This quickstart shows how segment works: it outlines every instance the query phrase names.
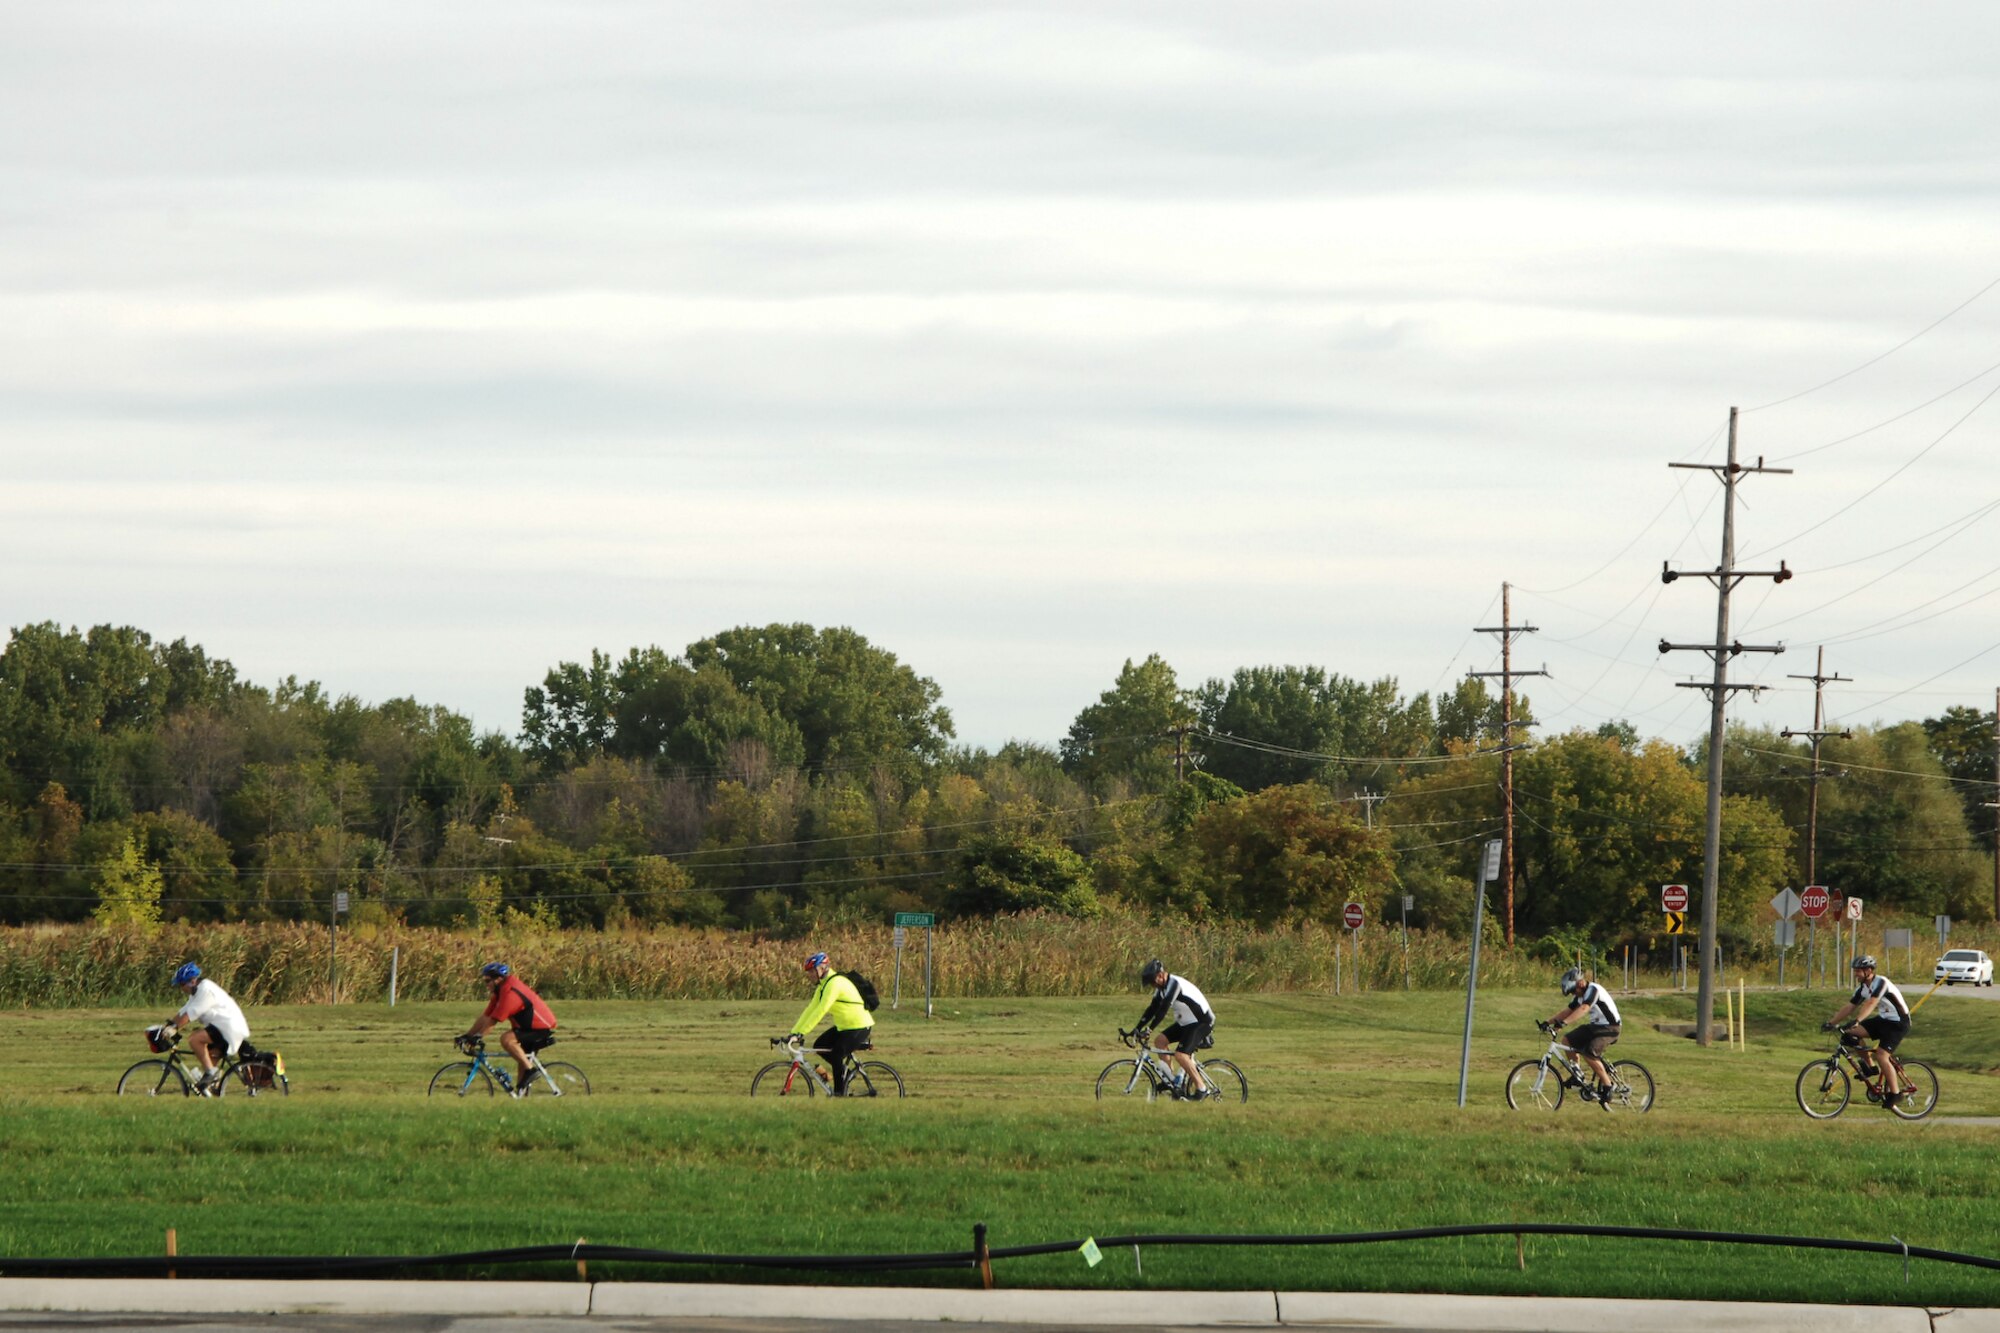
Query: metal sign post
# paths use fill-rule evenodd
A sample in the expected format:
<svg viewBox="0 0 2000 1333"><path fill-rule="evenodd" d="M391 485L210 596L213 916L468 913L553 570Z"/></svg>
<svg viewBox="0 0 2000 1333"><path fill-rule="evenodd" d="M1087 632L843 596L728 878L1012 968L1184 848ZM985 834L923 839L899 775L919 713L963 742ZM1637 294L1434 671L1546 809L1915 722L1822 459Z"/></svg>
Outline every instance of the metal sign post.
<svg viewBox="0 0 2000 1333"><path fill-rule="evenodd" d="M1486 886L1499 877L1503 841L1494 838L1485 845L1481 874L1474 888L1475 900L1465 1014L1457 1104L1461 1108L1465 1107L1469 1070L1470 1047L1476 994L1481 937L1483 930L1483 911Z"/></svg>
<svg viewBox="0 0 2000 1333"><path fill-rule="evenodd" d="M1408 937L1407 916L1413 905L1413 895L1404 894L1401 899L1402 919L1402 949L1406 991L1411 990L1411 983L1408 954Z"/></svg>
<svg viewBox="0 0 2000 1333"><path fill-rule="evenodd" d="M1913 930L1906 928L1885 929L1883 948L1885 954L1894 947L1900 946L1906 948L1906 975L1914 971L1914 961Z"/></svg>
<svg viewBox="0 0 2000 1333"><path fill-rule="evenodd" d="M888 999L888 1007L894 1009L902 1004L902 937L904 937L904 927L896 927L890 934L890 941L896 945L896 981Z"/></svg>
<svg viewBox="0 0 2000 1333"><path fill-rule="evenodd" d="M329 920L329 985L328 1004L335 1004L337 993L337 917L349 909L349 894L344 891L336 891L332 898Z"/></svg>
<svg viewBox="0 0 2000 1333"><path fill-rule="evenodd" d="M1949 915L1939 915L1934 918L1937 935L1939 952L1943 953L1948 947L1947 943L1951 926L1951 919Z"/></svg>
<svg viewBox="0 0 2000 1333"><path fill-rule="evenodd" d="M1801 898L1788 887L1783 889L1769 901L1778 916L1779 922L1784 928L1778 932L1779 970L1778 983L1782 989L1785 984L1785 976L1787 952L1793 941L1795 933L1790 927L1793 917L1800 908Z"/></svg>
<svg viewBox="0 0 2000 1333"><path fill-rule="evenodd" d="M1359 937L1365 918L1365 905L1359 902L1348 902L1343 907L1342 922L1350 933L1357 994L1364 988Z"/></svg>
<svg viewBox="0 0 2000 1333"><path fill-rule="evenodd" d="M933 913L899 912L894 917L898 987L900 975L900 960L904 927L920 926L925 930L924 984L925 988L925 1017L931 1018L933 1011L932 976L932 939L935 917Z"/></svg>

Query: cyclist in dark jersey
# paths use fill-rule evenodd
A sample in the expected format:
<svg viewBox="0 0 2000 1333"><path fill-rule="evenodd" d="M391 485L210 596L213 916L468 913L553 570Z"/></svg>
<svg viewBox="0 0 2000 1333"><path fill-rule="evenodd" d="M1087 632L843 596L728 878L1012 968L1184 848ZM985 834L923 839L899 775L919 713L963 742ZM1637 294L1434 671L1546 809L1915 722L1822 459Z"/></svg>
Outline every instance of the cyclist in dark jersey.
<svg viewBox="0 0 2000 1333"><path fill-rule="evenodd" d="M1851 969L1857 986L1849 1002L1824 1026L1825 1030L1837 1029L1852 1016L1853 1024L1843 1032L1842 1044L1858 1047L1865 1038L1873 1038L1881 1050L1893 1052L1910 1030L1913 1013L1898 987L1892 981L1876 974L1876 959L1865 954L1852 960ZM1903 1093L1893 1060L1881 1060L1884 1089L1883 1105L1891 1108ZM1864 1051L1860 1058L1864 1073L1872 1073L1870 1057Z"/></svg>
<svg viewBox="0 0 2000 1333"><path fill-rule="evenodd" d="M1602 1058L1607 1047L1617 1041L1621 1031L1622 1019L1615 1002L1604 987L1588 980L1581 968L1571 968L1562 974L1558 984L1568 1004L1548 1021L1551 1030L1558 1030L1570 1022L1581 1019L1581 1026L1563 1037L1563 1042L1585 1060L1598 1080L1597 1089L1583 1088L1579 1093L1587 1100L1595 1100L1606 1110L1610 1109L1609 1095L1612 1082Z"/></svg>
<svg viewBox="0 0 2000 1333"><path fill-rule="evenodd" d="M515 1097L524 1094L531 1076L530 1055L552 1044L557 1020L543 999L503 962L488 962L480 970L489 991L489 1004L471 1028L458 1041L463 1047L501 1022L508 1024L500 1039L503 1050L516 1060L520 1075L514 1090Z"/></svg>

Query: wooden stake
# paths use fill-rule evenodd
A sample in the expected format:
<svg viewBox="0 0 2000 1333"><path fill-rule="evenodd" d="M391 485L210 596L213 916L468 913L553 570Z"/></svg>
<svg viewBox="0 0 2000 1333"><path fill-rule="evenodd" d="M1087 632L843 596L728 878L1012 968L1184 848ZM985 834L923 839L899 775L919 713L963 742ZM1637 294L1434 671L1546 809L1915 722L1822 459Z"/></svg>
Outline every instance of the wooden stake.
<svg viewBox="0 0 2000 1333"><path fill-rule="evenodd" d="M994 1286L986 1227L984 1223L975 1224L973 1237L975 1261L981 1276L983 1288L991 1291Z"/></svg>
<svg viewBox="0 0 2000 1333"><path fill-rule="evenodd" d="M1523 1237L1520 1233L1515 1233L1517 1252L1517 1266L1521 1271L1525 1271L1525 1253Z"/></svg>
<svg viewBox="0 0 2000 1333"><path fill-rule="evenodd" d="M166 1232L166 1253L169 1258L177 1257L177 1240L176 1229L169 1227ZM176 1277L176 1269L170 1266L167 1272L167 1278L171 1280Z"/></svg>
<svg viewBox="0 0 2000 1333"><path fill-rule="evenodd" d="M588 1281L587 1272L587 1262L578 1256L576 1263L578 1275L581 1280ZM586 1238L579 1237L573 1250L573 1255L580 1251L580 1247L586 1242Z"/></svg>

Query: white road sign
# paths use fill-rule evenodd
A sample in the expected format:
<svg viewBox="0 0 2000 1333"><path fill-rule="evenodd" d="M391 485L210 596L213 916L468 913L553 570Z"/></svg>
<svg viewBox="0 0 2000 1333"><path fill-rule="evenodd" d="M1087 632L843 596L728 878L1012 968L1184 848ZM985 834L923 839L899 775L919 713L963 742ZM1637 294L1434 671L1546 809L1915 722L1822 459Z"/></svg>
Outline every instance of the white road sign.
<svg viewBox="0 0 2000 1333"><path fill-rule="evenodd" d="M1849 921L1861 921L1863 917L1863 899L1856 897L1848 897L1845 901L1845 919Z"/></svg>
<svg viewBox="0 0 2000 1333"><path fill-rule="evenodd" d="M1790 920L1799 910L1801 903L1800 896L1789 887L1782 890L1769 901L1781 920Z"/></svg>

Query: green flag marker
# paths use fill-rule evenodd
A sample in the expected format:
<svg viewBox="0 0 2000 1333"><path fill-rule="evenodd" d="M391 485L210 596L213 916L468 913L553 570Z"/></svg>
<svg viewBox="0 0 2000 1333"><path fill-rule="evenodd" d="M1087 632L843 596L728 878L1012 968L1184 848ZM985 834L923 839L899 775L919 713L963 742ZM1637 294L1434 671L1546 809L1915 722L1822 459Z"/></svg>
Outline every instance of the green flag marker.
<svg viewBox="0 0 2000 1333"><path fill-rule="evenodd" d="M1087 1237L1078 1249L1089 1266L1096 1267L1102 1260L1102 1254L1094 1239Z"/></svg>

